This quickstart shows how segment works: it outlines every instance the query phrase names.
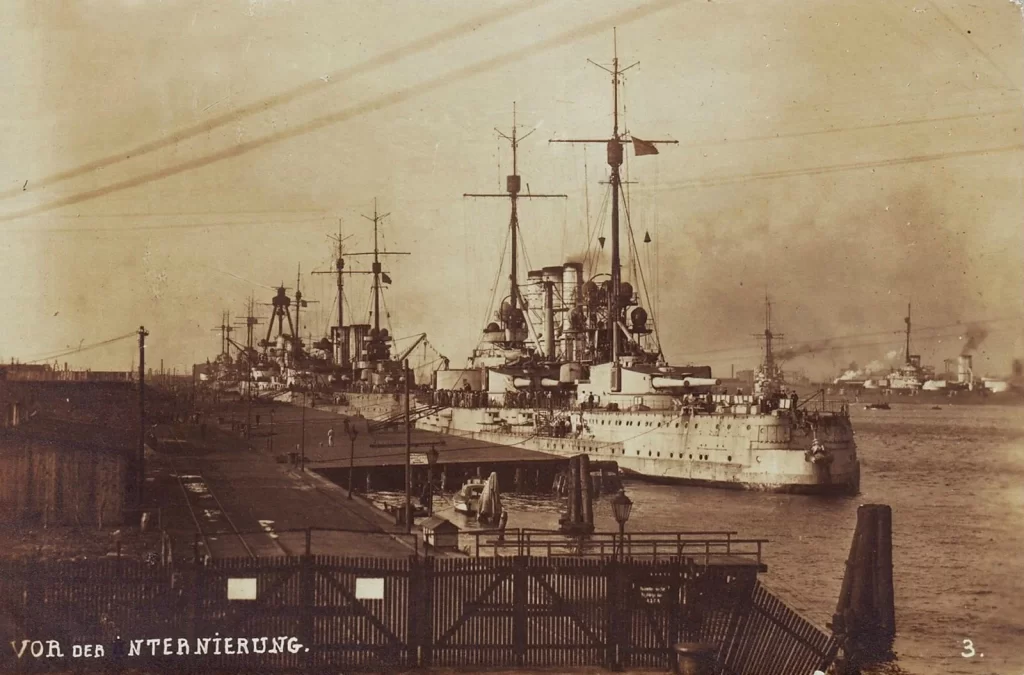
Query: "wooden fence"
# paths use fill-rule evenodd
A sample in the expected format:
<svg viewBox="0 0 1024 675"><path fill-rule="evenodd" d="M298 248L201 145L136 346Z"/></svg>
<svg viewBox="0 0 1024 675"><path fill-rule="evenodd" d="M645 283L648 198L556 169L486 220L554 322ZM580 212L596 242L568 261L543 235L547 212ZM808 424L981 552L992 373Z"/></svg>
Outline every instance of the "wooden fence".
<svg viewBox="0 0 1024 675"><path fill-rule="evenodd" d="M131 561L100 560L71 563L0 562L0 601L13 641L58 639L64 658L32 658L29 648L20 660L7 649L0 661L0 671L109 668L111 658L121 658L126 666L140 668L252 671L330 668L351 671L437 666L463 668L670 667L675 642L696 641L718 645L718 672L728 675L806 674L829 665L836 653L835 641L792 612L757 583L757 569L750 566L704 565L694 559L617 561L580 558L344 558L315 555L272 559L223 559L206 565L150 566ZM71 659L71 644L104 644L105 659Z"/></svg>
<svg viewBox="0 0 1024 675"><path fill-rule="evenodd" d="M114 452L64 448L36 444L5 448L0 455L0 522L36 522L42 524L108 525L122 523L126 484L126 463L124 457Z"/></svg>

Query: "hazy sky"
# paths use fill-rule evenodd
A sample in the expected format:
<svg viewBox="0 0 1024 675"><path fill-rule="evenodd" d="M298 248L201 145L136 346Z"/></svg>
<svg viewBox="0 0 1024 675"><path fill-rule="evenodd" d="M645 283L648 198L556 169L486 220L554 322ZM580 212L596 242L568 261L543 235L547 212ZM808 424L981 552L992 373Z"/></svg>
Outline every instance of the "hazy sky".
<svg viewBox="0 0 1024 675"><path fill-rule="evenodd" d="M604 137L611 131L609 76L585 61L610 62L616 25L621 59L632 64L624 92L626 124L641 138L677 138L660 156L629 159L632 225L656 286L656 311L669 360L710 362L720 374L754 364L764 289L775 298L777 326L789 342L846 335L859 348L827 351L792 363L818 373L881 357L901 344L902 317L911 298L924 361L938 366L961 349L959 322L995 318L975 360L984 371L1007 372L1013 354L1024 355L1024 274L1022 94L1024 58L1020 9L1002 0L955 3L945 0L564 2L418 2L106 0L42 3L0 2L0 228L4 233L0 259L10 290L1 296L0 358L29 358L126 334L144 323L151 333L148 360L180 368L217 353L221 311L242 315L249 294L268 303L272 285L329 264L338 219L353 248L369 247L373 198L389 216L384 233L388 247L414 253L388 263L395 283L386 298L398 336L425 331L438 349L461 365L482 327L507 223L507 202L462 199L463 192L497 192L512 162L492 128L509 129L514 100L524 129L539 128L521 147L520 173L533 192L565 192L569 200L525 203L520 218L532 266L555 265L585 249L588 228L608 230L599 181L606 177L602 148L547 144L549 138ZM307 296L324 301L305 312L304 333L322 334L335 293L330 278L303 276ZM60 360L96 368L127 368L134 344L124 342ZM367 289L356 280L348 296L354 312L365 317Z"/></svg>

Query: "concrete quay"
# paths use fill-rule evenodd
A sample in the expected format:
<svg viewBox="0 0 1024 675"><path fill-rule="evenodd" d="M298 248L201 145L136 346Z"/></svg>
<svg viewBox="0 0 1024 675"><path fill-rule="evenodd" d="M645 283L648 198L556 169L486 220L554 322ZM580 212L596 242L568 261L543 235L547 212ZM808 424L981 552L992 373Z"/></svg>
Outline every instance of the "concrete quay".
<svg viewBox="0 0 1024 675"><path fill-rule="evenodd" d="M306 528L322 528L311 533L312 554L349 556L402 557L414 554L418 547L413 536L406 535L404 526L396 526L390 517L361 498L348 499L347 492L311 471L281 461L279 456L301 444L301 409L281 404L254 404L251 409L252 433L246 440L237 425L246 420L246 404L221 404L202 413L200 424L159 425L154 431L157 441L147 452L146 500L150 509L157 510L163 528L172 536L176 560L192 560L197 531L202 532L199 548L216 557L300 555L306 551ZM341 422L335 414L305 409L306 449L316 448L314 438L325 439L326 429ZM260 426L255 426L255 415L260 416ZM238 432L232 433L232 420Z"/></svg>

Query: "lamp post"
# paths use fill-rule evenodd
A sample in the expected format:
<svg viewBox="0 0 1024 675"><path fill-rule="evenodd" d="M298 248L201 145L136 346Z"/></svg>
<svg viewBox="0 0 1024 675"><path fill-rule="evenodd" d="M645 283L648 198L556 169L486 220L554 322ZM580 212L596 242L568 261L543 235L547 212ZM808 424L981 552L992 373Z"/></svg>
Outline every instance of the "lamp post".
<svg viewBox="0 0 1024 675"><path fill-rule="evenodd" d="M411 534L412 530L411 477L411 428L410 405L410 372L408 358L403 362L404 404L405 440L406 451L405 456L405 501L404 510L406 530L406 534Z"/></svg>
<svg viewBox="0 0 1024 675"><path fill-rule="evenodd" d="M350 449L350 468L348 480L348 499L352 499L353 487L354 461L354 450L356 437L358 436L358 431L354 424L348 424L348 434L351 442Z"/></svg>
<svg viewBox="0 0 1024 675"><path fill-rule="evenodd" d="M430 450L426 453L428 465L427 490L427 503L428 515L433 515L433 482L433 469L439 457L439 453L435 447L431 446Z"/></svg>
<svg viewBox="0 0 1024 675"><path fill-rule="evenodd" d="M301 448L300 471L304 472L305 468L305 411L307 400L306 390L303 390L303 403L301 411Z"/></svg>
<svg viewBox="0 0 1024 675"><path fill-rule="evenodd" d="M620 489L619 493L611 500L612 507L614 516L619 526L619 553L620 557L624 555L624 540L625 526L630 516L633 503L626 495L624 489Z"/></svg>

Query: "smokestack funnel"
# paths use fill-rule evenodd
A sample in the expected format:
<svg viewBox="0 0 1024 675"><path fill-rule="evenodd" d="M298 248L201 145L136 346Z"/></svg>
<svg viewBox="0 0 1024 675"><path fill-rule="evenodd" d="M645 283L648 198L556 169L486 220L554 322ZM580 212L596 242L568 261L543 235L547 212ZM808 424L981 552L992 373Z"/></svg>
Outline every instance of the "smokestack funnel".
<svg viewBox="0 0 1024 675"><path fill-rule="evenodd" d="M546 280L544 284L544 328L545 332L544 345L544 349L545 357L551 361L554 357L554 346L555 342L554 329L553 282Z"/></svg>
<svg viewBox="0 0 1024 675"><path fill-rule="evenodd" d="M958 382L964 384L969 384L973 382L972 355L961 355L958 359Z"/></svg>

